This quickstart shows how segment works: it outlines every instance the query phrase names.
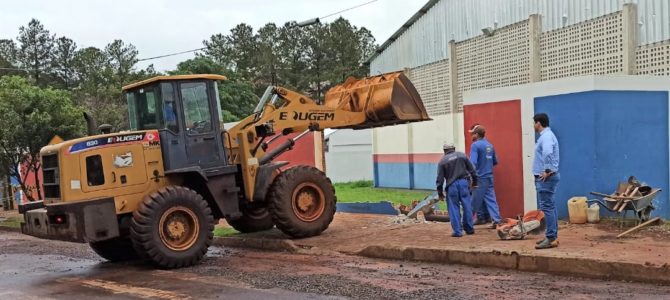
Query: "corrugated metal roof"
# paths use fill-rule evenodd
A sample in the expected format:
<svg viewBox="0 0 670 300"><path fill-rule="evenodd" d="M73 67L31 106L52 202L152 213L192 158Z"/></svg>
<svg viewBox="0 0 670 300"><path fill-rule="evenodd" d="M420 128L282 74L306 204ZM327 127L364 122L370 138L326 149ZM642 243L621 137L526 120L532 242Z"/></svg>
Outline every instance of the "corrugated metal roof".
<svg viewBox="0 0 670 300"><path fill-rule="evenodd" d="M481 29L487 27L501 27L527 19L530 14L542 14L542 30L548 31L571 25L621 10L625 3L636 3L638 7L639 35L639 44L646 44L670 39L670 1L666 0L462 0L430 0L388 39L381 46L375 54L367 60L373 74L398 70L406 67L410 68L448 58L448 40L462 41L481 34Z"/></svg>

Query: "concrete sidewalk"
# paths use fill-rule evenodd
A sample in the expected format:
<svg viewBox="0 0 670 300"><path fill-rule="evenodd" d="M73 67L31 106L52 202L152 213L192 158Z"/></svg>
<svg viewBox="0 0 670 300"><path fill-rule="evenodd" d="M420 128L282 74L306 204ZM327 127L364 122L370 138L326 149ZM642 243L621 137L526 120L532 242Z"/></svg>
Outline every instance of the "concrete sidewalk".
<svg viewBox="0 0 670 300"><path fill-rule="evenodd" d="M529 236L526 240L514 241L500 241L493 229L487 229L483 226L477 226L475 235L458 238L450 237L451 229L449 223L394 224L388 216L338 213L329 229L319 236L305 239L291 240L277 230L220 238L215 242L226 246L315 253L339 253L379 258L412 260L499 268L598 278L604 278L670 284L670 233L656 228L647 229L623 239L616 239L616 235L624 230L607 224L585 225L561 224L559 231L560 247L546 250L534 250L535 241L543 236Z"/></svg>

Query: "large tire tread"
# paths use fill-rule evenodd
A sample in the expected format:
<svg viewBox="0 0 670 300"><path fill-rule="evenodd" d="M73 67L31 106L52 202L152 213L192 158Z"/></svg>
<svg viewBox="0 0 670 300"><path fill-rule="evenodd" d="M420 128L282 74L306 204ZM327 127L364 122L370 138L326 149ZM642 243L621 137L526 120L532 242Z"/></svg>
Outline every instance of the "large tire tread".
<svg viewBox="0 0 670 300"><path fill-rule="evenodd" d="M238 231L242 233L250 233L268 230L274 228L274 223L271 215L266 207L255 208L256 212L250 211L251 208L247 209L241 207L241 211L242 215L239 219L233 220L227 220L228 224ZM247 205L242 203L239 205Z"/></svg>
<svg viewBox="0 0 670 300"><path fill-rule="evenodd" d="M328 228L334 217L337 199L334 188L330 179L321 171L316 168L308 166L297 166L283 172L277 176L270 188L268 200L274 224L283 232L295 238L303 238L318 235ZM300 220L295 216L291 207L293 188L298 184L306 180L308 180L320 186L324 192L326 204L325 209L321 217L313 222L307 223Z"/></svg>
<svg viewBox="0 0 670 300"><path fill-rule="evenodd" d="M180 268L196 264L203 258L212 242L213 238L214 221L211 210L205 200L193 190L179 186L167 186L147 196L134 213L131 224L130 235L133 245L140 257L147 259L159 267L168 268ZM191 249L185 250L181 253L171 250L163 245L158 233L158 224L162 214L166 209L177 205L181 205L193 210L199 220L200 230L198 237Z"/></svg>

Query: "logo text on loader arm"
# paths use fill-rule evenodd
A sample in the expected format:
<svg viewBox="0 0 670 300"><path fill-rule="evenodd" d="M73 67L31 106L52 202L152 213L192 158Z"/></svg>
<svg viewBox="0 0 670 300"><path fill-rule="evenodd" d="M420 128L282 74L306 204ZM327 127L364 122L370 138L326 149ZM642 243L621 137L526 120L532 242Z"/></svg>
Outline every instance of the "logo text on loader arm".
<svg viewBox="0 0 670 300"><path fill-rule="evenodd" d="M335 117L335 113L331 112L298 112L294 111L292 114L292 119L297 121L298 120L321 121L329 121L327 120L333 121ZM288 112L281 112L279 118L281 120L288 120Z"/></svg>

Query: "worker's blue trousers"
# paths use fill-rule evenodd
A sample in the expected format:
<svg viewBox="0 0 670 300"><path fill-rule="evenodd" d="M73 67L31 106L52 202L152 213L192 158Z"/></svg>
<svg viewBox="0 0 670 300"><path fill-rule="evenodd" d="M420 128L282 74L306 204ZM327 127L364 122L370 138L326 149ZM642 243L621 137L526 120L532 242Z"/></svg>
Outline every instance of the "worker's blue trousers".
<svg viewBox="0 0 670 300"><path fill-rule="evenodd" d="M560 175L556 173L543 182L538 178L536 178L535 183L537 194L538 207L544 212L546 223L546 238L552 240L556 239L558 234L557 211L554 196L557 186L560 180Z"/></svg>
<svg viewBox="0 0 670 300"><path fill-rule="evenodd" d="M463 228L461 228L461 221L466 232L474 232L473 222L472 201L469 188L469 181L465 179L458 179L451 184L447 189L447 198L448 210L453 233L455 235L463 235ZM461 220L461 205L463 210L463 219Z"/></svg>
<svg viewBox="0 0 670 300"><path fill-rule="evenodd" d="M486 220L490 216L494 223L501 223L501 218L494 189L493 177L486 177L484 178L478 178L478 186L473 193L473 209L477 214L478 220Z"/></svg>

